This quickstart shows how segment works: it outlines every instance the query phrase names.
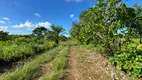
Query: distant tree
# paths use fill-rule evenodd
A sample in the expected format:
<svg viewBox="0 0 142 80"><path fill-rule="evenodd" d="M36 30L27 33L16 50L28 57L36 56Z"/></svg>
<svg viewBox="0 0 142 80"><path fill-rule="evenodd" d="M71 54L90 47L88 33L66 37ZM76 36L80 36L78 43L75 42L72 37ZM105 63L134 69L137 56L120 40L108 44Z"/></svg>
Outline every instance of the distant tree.
<svg viewBox="0 0 142 80"><path fill-rule="evenodd" d="M51 27L51 31L49 31L46 33L46 37L49 39L51 39L55 41L57 45L58 44L59 44L60 33L61 34L64 30L64 28L60 26L58 26L52 25Z"/></svg>
<svg viewBox="0 0 142 80"><path fill-rule="evenodd" d="M68 38L66 36L62 35L60 35L59 38L59 40L64 41L66 41Z"/></svg>
<svg viewBox="0 0 142 80"><path fill-rule="evenodd" d="M0 31L0 41L4 41L8 40L9 37L8 32Z"/></svg>
<svg viewBox="0 0 142 80"><path fill-rule="evenodd" d="M35 28L32 32L32 34L38 38L44 38L47 31L48 30L44 27L39 27Z"/></svg>

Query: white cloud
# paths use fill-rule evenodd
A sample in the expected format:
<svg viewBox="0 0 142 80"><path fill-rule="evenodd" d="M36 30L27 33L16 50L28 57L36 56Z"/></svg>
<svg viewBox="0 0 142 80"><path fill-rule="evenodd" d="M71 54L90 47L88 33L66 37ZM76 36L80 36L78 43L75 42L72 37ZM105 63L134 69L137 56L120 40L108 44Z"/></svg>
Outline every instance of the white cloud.
<svg viewBox="0 0 142 80"><path fill-rule="evenodd" d="M78 21L78 17L75 17L71 20L75 21Z"/></svg>
<svg viewBox="0 0 142 80"><path fill-rule="evenodd" d="M37 17L41 17L42 16L38 13L34 13L33 15Z"/></svg>
<svg viewBox="0 0 142 80"><path fill-rule="evenodd" d="M23 28L34 29L34 28L42 26L46 28L50 28L50 27L52 24L48 22L43 22L35 23L35 24L27 20L24 24L22 23L18 25L14 25L11 27L16 28Z"/></svg>
<svg viewBox="0 0 142 80"><path fill-rule="evenodd" d="M72 14L71 13L70 18L73 18L74 16L74 14Z"/></svg>
<svg viewBox="0 0 142 80"><path fill-rule="evenodd" d="M0 26L0 31L7 31L8 27L6 26Z"/></svg>
<svg viewBox="0 0 142 80"><path fill-rule="evenodd" d="M84 0L82 0L64 0L67 2L80 2Z"/></svg>
<svg viewBox="0 0 142 80"><path fill-rule="evenodd" d="M22 23L18 25L14 25L11 27L16 28L25 28L23 27L29 28L33 28L34 27L34 23L33 25L30 21L27 20L24 24Z"/></svg>
<svg viewBox="0 0 142 80"><path fill-rule="evenodd" d="M77 17L73 14L71 14L70 17L72 20L73 21L78 21L78 17Z"/></svg>
<svg viewBox="0 0 142 80"><path fill-rule="evenodd" d="M0 24L6 24L6 22L2 20L0 20Z"/></svg>
<svg viewBox="0 0 142 80"><path fill-rule="evenodd" d="M52 24L48 22L40 22L39 21L38 26L42 26L46 28L50 28L50 27Z"/></svg>
<svg viewBox="0 0 142 80"><path fill-rule="evenodd" d="M24 26L30 28L34 26L31 22L27 20L25 23L26 24L22 24L23 28Z"/></svg>
<svg viewBox="0 0 142 80"><path fill-rule="evenodd" d="M5 17L2 18L5 20L11 20L9 18Z"/></svg>
<svg viewBox="0 0 142 80"><path fill-rule="evenodd" d="M19 5L19 3L15 1L14 2L18 7Z"/></svg>

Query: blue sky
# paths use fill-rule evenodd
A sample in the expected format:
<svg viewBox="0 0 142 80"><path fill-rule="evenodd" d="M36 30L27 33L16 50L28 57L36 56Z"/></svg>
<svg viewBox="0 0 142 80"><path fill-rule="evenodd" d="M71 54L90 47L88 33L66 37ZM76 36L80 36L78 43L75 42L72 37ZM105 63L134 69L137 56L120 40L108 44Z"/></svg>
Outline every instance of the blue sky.
<svg viewBox="0 0 142 80"><path fill-rule="evenodd" d="M39 26L44 26L49 29L51 24L59 25L63 26L66 29L67 33L70 29L72 25L72 21L77 19L79 15L83 10L87 10L88 8L93 6L95 4L96 0L0 0L0 30L7 31L11 33L12 34L31 34L32 30L33 29ZM128 0L130 1L126 2L129 6L133 6L131 5L136 2L137 3L142 5L142 1L140 0Z"/></svg>

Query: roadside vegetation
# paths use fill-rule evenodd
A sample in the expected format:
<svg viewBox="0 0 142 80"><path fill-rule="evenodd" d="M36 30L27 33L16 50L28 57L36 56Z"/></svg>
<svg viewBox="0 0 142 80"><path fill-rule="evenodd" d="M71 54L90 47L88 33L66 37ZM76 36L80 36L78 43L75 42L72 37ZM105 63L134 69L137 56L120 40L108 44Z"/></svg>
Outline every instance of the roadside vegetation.
<svg viewBox="0 0 142 80"><path fill-rule="evenodd" d="M15 68L5 71L7 72L2 72L0 75L0 80L28 80L36 78L38 76L40 76L40 71L42 67L41 65L42 65L49 62L54 58L55 58L57 54L61 53L61 51L64 52L66 51L63 46L60 46L59 43L61 41L66 41L67 39L66 37L62 35L62 33L64 30L62 27L53 25L52 28L54 29L50 30L47 30L47 29L43 27L39 27L33 30L33 34L31 35L9 35L8 32L3 32L2 30L0 36L4 38L0 39L0 62L2 65L0 65L0 67L4 67L2 66L4 65L8 63L18 62L20 59L20 62L25 59L28 59L28 57L32 57L29 60L22 62L23 64L18 66ZM64 65L66 63L64 63L60 65ZM64 57L62 60L65 59ZM64 49L64 51L61 50ZM59 63L58 63L59 65L61 64ZM63 52L62 54L64 54ZM61 56L60 58L62 58ZM16 66L15 64L14 66ZM64 74L63 72L62 74ZM67 55L67 52L66 53Z"/></svg>
<svg viewBox="0 0 142 80"><path fill-rule="evenodd" d="M66 48L62 49L56 57L51 63L52 67L51 65L51 72L48 74L46 74L39 79L40 80L63 80L65 73L65 68L67 64L67 57L68 51L68 47L64 47Z"/></svg>
<svg viewBox="0 0 142 80"><path fill-rule="evenodd" d="M56 46L57 45L53 42L49 41L37 40L33 38L34 39L30 38L24 38L20 37L22 38L16 38L15 40L11 41L1 41L0 44L1 48L0 49L0 56L1 54L0 59L2 61L8 61L15 60L23 58L23 59L29 56L35 55L40 53L46 50L48 50Z"/></svg>
<svg viewBox="0 0 142 80"><path fill-rule="evenodd" d="M58 47L54 49L44 53L44 54L37 56L36 58L31 61L24 64L23 67L20 67L11 72L9 72L5 73L0 76L0 80L27 80L32 79L37 76L39 75L40 71L41 65L47 63L52 59L54 58L52 57L54 57L62 50L63 46L59 46L61 47Z"/></svg>
<svg viewBox="0 0 142 80"><path fill-rule="evenodd" d="M95 48L95 50L104 54L105 54L106 57L109 58L111 64L113 64L117 68L127 73L131 76L135 78L138 77L142 77L142 55L141 57L142 52L141 48L142 48L141 44L142 42L142 7L137 4L135 4L131 7L130 7L121 0L98 0L94 7L90 7L88 10L84 11L81 13L79 21L77 21L73 22L73 26L71 30L70 29L71 37L79 41L77 42L81 44L79 45L87 45L83 47L94 48Z"/></svg>
<svg viewBox="0 0 142 80"><path fill-rule="evenodd" d="M62 27L57 26L53 25L52 28L52 30L50 31L43 27L39 27L33 30L33 35L24 35L22 36L18 35L20 36L12 35L8 35L8 32L4 32L2 31L1 30L0 35L2 39L0 39L0 56L1 54L0 59L0 61L10 61L19 59L38 54L50 49L58 45L59 43L59 39L66 40L68 39L66 37L62 35L61 34L64 30ZM60 35L62 36L60 38Z"/></svg>

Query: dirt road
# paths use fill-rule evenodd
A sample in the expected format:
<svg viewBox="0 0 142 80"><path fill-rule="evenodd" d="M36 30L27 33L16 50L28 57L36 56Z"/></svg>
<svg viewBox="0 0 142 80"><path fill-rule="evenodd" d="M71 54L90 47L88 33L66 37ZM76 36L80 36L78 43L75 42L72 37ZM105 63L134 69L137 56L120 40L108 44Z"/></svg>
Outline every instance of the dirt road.
<svg viewBox="0 0 142 80"><path fill-rule="evenodd" d="M112 66L109 64L108 63L108 59L104 58L101 54L96 53L92 51L81 49L74 47L76 48L70 48L68 57L68 61L67 72L65 77L64 80L132 80L126 76L123 72L117 70Z"/></svg>

